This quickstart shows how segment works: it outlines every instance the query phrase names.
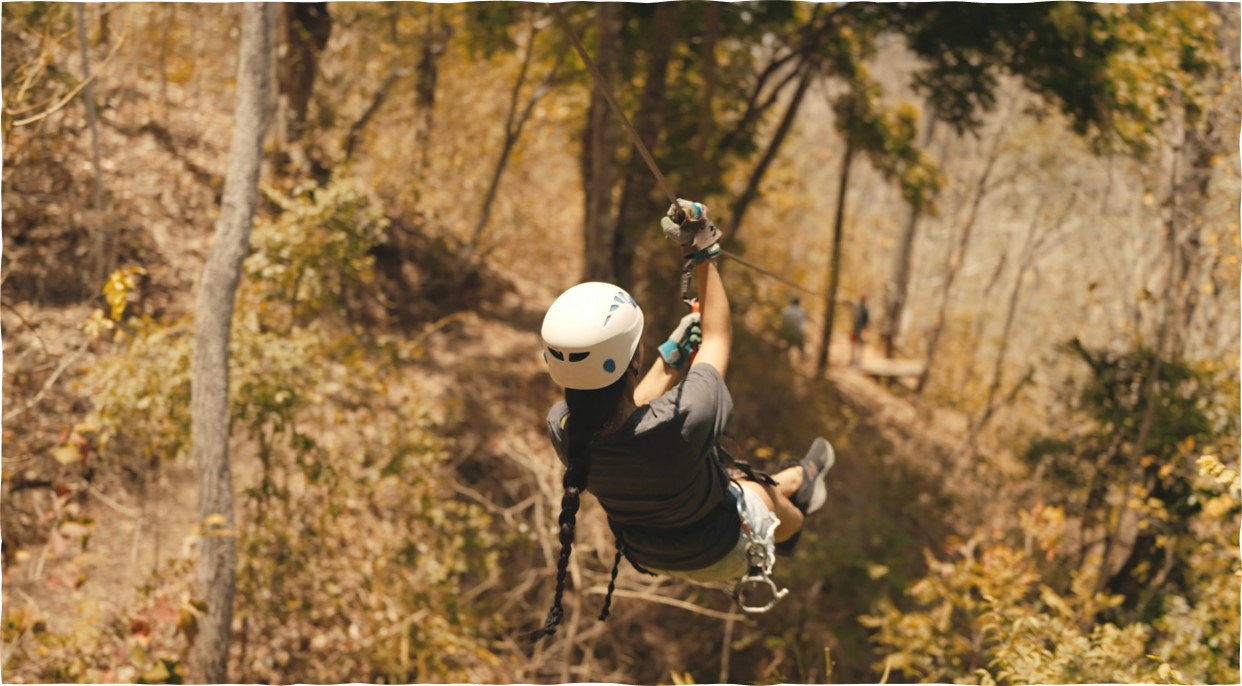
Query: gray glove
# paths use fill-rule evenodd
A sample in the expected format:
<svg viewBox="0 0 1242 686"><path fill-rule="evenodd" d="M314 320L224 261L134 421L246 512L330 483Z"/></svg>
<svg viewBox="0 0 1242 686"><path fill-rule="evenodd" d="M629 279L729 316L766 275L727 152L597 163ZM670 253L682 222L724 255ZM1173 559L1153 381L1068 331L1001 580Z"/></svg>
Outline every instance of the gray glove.
<svg viewBox="0 0 1242 686"><path fill-rule="evenodd" d="M708 211L706 206L693 201L678 199L676 203L671 205L666 216L661 219L661 226L667 238L678 241L682 247L683 257L693 259L696 263L718 256L720 251L719 241L723 234L708 217Z"/></svg>
<svg viewBox="0 0 1242 686"><path fill-rule="evenodd" d="M685 361L689 359L697 349L702 340L700 321L701 316L699 312L693 312L683 317L676 328L665 342L659 346L659 351L666 364L675 369L679 369Z"/></svg>

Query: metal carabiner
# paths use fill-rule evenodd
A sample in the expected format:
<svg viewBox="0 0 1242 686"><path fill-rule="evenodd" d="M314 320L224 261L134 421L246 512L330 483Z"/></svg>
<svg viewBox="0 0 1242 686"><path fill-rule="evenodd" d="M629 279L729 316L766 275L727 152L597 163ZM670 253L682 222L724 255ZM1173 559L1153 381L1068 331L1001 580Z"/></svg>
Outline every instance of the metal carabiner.
<svg viewBox="0 0 1242 686"><path fill-rule="evenodd" d="M744 612L755 614L766 613L788 594L788 589L779 589L768 575L767 554L763 545L753 540L747 547L748 571L737 583L731 595ZM754 589L763 589L757 597L769 596L765 605L747 604L746 599L751 596ZM744 526L744 530L749 537L749 527Z"/></svg>
<svg viewBox="0 0 1242 686"><path fill-rule="evenodd" d="M753 570L738 581L731 595L745 613L760 614L768 612L784 597L789 593L788 589L779 589L771 578L759 571ZM748 605L746 601L752 595L752 590L762 589L761 594L769 596L767 603L762 605Z"/></svg>

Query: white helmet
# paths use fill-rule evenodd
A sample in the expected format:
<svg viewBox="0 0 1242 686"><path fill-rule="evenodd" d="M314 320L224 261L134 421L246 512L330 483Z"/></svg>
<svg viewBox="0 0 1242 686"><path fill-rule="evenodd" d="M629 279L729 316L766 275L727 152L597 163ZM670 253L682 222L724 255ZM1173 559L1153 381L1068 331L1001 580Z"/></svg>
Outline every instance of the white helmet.
<svg viewBox="0 0 1242 686"><path fill-rule="evenodd" d="M570 389L591 390L603 388L613 383L624 373L638 346L643 329L644 319L641 309L627 292L615 285L599 282L587 282L575 286L562 293L549 308L543 321L541 334L546 347L543 355L553 380L558 384Z"/></svg>

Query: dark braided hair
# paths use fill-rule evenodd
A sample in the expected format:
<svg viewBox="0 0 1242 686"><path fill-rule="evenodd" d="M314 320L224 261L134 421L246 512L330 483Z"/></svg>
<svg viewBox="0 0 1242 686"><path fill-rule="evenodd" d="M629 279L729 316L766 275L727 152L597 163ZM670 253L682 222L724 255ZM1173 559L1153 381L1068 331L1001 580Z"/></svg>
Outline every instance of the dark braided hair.
<svg viewBox="0 0 1242 686"><path fill-rule="evenodd" d="M624 542L619 536L616 540L616 552L611 572L611 575L601 613L598 618L599 621L605 621L609 615L611 600L615 588L615 584L619 568L624 552Z"/></svg>
<svg viewBox="0 0 1242 686"><path fill-rule="evenodd" d="M565 398L569 412L567 428L567 465L563 480L564 491L559 519L559 538L561 549L557 564L556 588L553 603L548 612L544 626L528 635L532 643L555 632L563 617L562 604L569 560L575 535L576 514L579 508L580 494L586 489L590 467L590 443L615 414L623 392L627 389L627 375L624 374L609 386L596 390L565 389ZM613 574L601 619L606 618L616 575L615 565ZM630 366L630 372L636 373L636 369Z"/></svg>

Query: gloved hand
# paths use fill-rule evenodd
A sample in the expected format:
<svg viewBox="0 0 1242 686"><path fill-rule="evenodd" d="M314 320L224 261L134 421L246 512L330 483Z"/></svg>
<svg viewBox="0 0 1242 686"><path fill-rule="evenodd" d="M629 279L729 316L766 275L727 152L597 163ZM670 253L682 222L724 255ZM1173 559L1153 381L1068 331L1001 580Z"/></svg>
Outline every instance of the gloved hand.
<svg viewBox="0 0 1242 686"><path fill-rule="evenodd" d="M694 354L702 340L700 321L701 316L699 312L693 312L683 317L676 328L665 342L659 346L659 351L666 364L674 369L678 369Z"/></svg>
<svg viewBox="0 0 1242 686"><path fill-rule="evenodd" d="M678 198L676 203L671 205L666 216L661 219L661 226L667 238L678 241L682 247L683 257L694 260L696 264L719 255L720 251L719 241L723 234L708 217L707 207L699 203Z"/></svg>

